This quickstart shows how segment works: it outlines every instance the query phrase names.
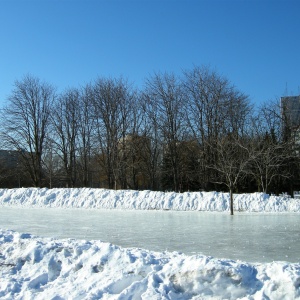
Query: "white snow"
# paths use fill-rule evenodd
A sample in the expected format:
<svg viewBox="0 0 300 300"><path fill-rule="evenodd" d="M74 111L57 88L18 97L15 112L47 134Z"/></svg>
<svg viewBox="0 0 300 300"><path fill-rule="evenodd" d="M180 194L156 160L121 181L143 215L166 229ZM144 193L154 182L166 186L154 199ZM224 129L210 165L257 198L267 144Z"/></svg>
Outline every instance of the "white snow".
<svg viewBox="0 0 300 300"><path fill-rule="evenodd" d="M175 210L188 211L192 210L201 211L213 211L222 212L229 211L229 194L217 192L184 192L186 193L144 191L96 189L86 188L62 189L55 188L55 189L22 188L20 189L0 189L0 205L10 206L39 207L74 208L107 209L154 210ZM300 212L300 199L275 196L271 196L263 193L254 193L252 194L236 194L234 200L234 208L236 211L251 212Z"/></svg>
<svg viewBox="0 0 300 300"><path fill-rule="evenodd" d="M9 230L0 230L0 299L7 299L183 299L300 299L300 263L275 262L262 264L214 258L202 255L188 256L175 252L156 252L135 248L123 248L99 241L42 238L23 233L14 232ZM0 190L0 206L37 207L146 209L228 211L229 205L228 193L185 193L181 194L144 191L115 191L96 189L27 189ZM235 209L252 212L300 212L300 201L292 198L272 197L257 193L257 194L235 195Z"/></svg>

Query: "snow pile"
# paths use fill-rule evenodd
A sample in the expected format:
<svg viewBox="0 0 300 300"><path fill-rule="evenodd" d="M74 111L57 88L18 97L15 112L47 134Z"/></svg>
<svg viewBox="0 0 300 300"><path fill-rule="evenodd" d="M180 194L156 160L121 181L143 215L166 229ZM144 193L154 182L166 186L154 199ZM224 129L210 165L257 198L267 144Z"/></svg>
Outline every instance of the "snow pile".
<svg viewBox="0 0 300 300"><path fill-rule="evenodd" d="M98 241L89 242L80 240L39 238L28 234L20 234L16 232L0 230L0 299L132 299L261 299L295 299L300 297L300 264L289 264L282 262L276 262L265 264L252 264L230 260L220 260L205 256L187 256L177 253L159 253L135 248L126 249Z"/></svg>
<svg viewBox="0 0 300 300"><path fill-rule="evenodd" d="M204 211L229 211L229 193L207 192L186 192L186 193L143 191L123 190L114 190L83 188L65 189L67 188L55 189L22 188L20 189L0 189L0 205L11 206L24 206L71 208L92 208L115 209L164 210L180 210L187 211L191 210ZM261 212L300 212L300 199L289 198L285 197L271 196L261 193L254 193L252 194L241 194L235 195L234 204L235 211Z"/></svg>

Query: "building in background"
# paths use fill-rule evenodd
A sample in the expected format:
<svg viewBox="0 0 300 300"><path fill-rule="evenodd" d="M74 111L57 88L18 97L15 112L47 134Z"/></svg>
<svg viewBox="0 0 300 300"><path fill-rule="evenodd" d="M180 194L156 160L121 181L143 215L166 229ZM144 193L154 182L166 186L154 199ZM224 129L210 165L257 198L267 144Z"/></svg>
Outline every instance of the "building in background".
<svg viewBox="0 0 300 300"><path fill-rule="evenodd" d="M283 135L284 139L288 139L293 138L296 144L300 146L300 95L298 96L291 96L281 97L281 115L283 123L282 125L283 127Z"/></svg>
<svg viewBox="0 0 300 300"><path fill-rule="evenodd" d="M8 188L19 187L24 183L23 175L23 171L21 163L22 158L19 151L9 150L2 150L1 148L0 153L0 186L1 188L8 187Z"/></svg>

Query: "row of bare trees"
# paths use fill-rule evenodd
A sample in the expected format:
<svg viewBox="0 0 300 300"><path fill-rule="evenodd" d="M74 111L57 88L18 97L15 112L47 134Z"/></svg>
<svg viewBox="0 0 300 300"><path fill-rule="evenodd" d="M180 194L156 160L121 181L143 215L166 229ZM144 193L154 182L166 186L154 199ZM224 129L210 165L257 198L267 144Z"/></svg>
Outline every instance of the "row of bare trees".
<svg viewBox="0 0 300 300"><path fill-rule="evenodd" d="M283 126L284 117L278 103L267 103L258 109L252 105L249 98L241 92L225 78L209 68L202 66L183 72L181 76L164 73L157 73L147 79L142 90L135 90L124 78L112 79L100 78L83 87L67 89L60 94L50 85L29 74L16 83L6 105L2 110L1 119L1 149L14 150L19 153L19 171L22 164L22 174L23 184L38 186L96 186L100 187L183 191L188 190L225 190L277 192L294 188L291 183L298 184L298 153L294 141L284 133Z"/></svg>

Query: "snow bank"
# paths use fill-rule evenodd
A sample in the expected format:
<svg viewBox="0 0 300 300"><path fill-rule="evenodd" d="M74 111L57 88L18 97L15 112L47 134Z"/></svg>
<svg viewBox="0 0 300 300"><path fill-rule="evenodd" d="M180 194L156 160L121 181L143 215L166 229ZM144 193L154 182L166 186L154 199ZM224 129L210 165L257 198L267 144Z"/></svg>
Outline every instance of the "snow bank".
<svg viewBox="0 0 300 300"><path fill-rule="evenodd" d="M276 262L265 264L251 264L239 261L227 260L220 260L205 256L187 256L177 253L159 253L135 248L127 249L98 241L40 238L26 234L0 230L0 299L7 299L175 299L295 299L300 297L300 264L289 264L282 262Z"/></svg>
<svg viewBox="0 0 300 300"><path fill-rule="evenodd" d="M204 211L216 211L220 212L229 211L229 193L207 192L186 192L186 193L143 191L123 190L116 190L82 188L66 189L68 188L56 189L21 188L19 189L0 189L0 205L11 206L26 206L70 208L124 209L153 210L180 210L187 211L191 210ZM234 207L235 211L260 212L300 212L300 199L272 196L261 193L255 193L251 194L235 194Z"/></svg>

